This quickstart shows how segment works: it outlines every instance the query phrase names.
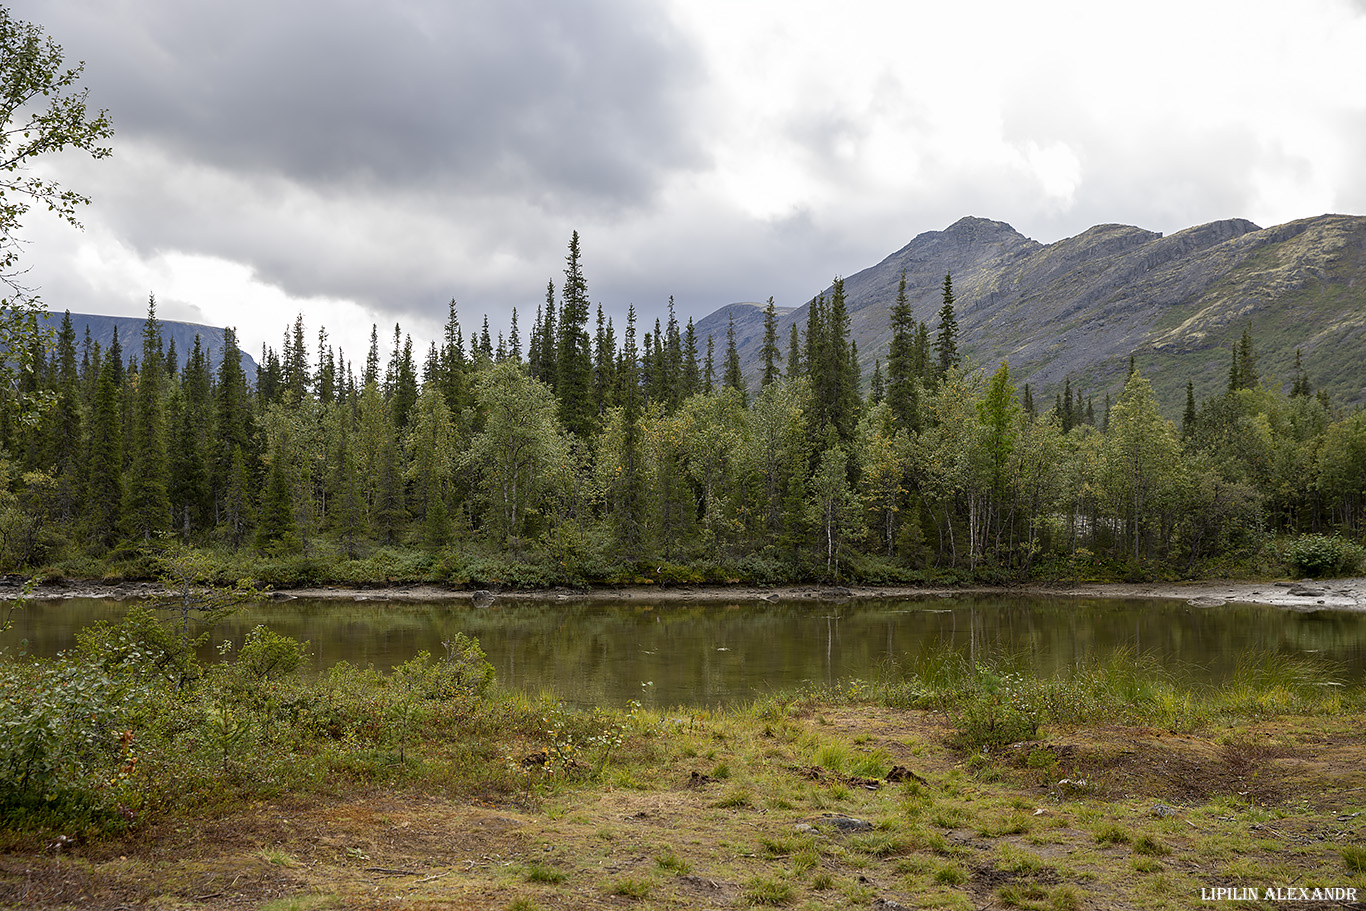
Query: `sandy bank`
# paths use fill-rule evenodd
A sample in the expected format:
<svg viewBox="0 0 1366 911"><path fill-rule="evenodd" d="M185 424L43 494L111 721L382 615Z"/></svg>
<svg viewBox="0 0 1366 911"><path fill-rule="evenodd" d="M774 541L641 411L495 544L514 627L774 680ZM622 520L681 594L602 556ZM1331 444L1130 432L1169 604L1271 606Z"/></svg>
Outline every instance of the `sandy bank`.
<svg viewBox="0 0 1366 911"><path fill-rule="evenodd" d="M579 591L558 589L531 591L473 592L430 585L393 586L366 588L321 587L278 590L269 595L276 599L425 602L509 600L526 600L560 602L609 601L672 603L702 602L817 601L944 597L968 594L1012 594L1062 597L1178 599L1196 606L1216 606L1227 603L1258 603L1299 610L1334 609L1366 610L1366 578L1265 582L1207 581L1184 583L1124 583L945 588L902 586L845 586L797 585L771 587L737 586L666 587L640 586ZM39 599L87 598L142 599L166 594L156 583L108 583L68 580L40 586L33 596Z"/></svg>

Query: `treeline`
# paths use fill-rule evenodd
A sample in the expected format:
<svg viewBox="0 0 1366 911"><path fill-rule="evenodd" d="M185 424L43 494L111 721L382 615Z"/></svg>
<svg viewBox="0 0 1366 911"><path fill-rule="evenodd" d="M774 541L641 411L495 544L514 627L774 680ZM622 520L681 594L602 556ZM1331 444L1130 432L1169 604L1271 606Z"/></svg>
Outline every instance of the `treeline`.
<svg viewBox="0 0 1366 911"><path fill-rule="evenodd" d="M278 350L266 349L254 384L243 374L232 330L215 367L197 341L183 368L163 343L153 300L131 361L117 336L108 349L77 339L68 313L50 346L34 336L0 415L0 440L6 454L0 506L0 556L7 571L108 565L174 537L218 552L315 559L315 575L390 548L416 555L428 576L449 581L910 580L948 575L1008 578L1254 571L1274 557L1273 539L1317 531L1359 539L1366 516L1366 413L1335 415L1299 369L1288 396L1259 380L1251 336L1234 351L1227 392L1197 404L1190 389L1181 427L1163 418L1147 381L1133 367L1121 394L1100 409L1069 386L1044 410L1013 383L1006 364L990 374L961 362L950 277L936 328L912 318L904 278L891 311L889 356L863 383L841 283L811 304L805 329L779 340L772 299L767 304L759 386L747 389L731 330L721 351L673 315L642 334L632 309L620 336L599 305L593 327L576 233L559 289L550 282L523 349L515 310L507 337L483 327L466 340L453 301L442 338L420 356L397 325L384 360L377 330L358 371L319 331L314 342L298 318Z"/></svg>

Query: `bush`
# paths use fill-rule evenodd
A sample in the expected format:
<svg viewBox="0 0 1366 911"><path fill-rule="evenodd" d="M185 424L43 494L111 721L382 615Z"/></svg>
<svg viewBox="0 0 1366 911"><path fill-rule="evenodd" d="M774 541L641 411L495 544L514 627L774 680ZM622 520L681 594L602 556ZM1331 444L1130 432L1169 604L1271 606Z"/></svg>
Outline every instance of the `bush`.
<svg viewBox="0 0 1366 911"><path fill-rule="evenodd" d="M290 676L296 672L307 655L308 644L274 632L263 625L258 625L249 632L238 654L237 666L250 680L259 681Z"/></svg>
<svg viewBox="0 0 1366 911"><path fill-rule="evenodd" d="M124 675L144 683L160 681L179 687L200 675L201 671L191 642L164 624L147 608L134 605L118 623L102 620L76 633L77 646L76 653L80 659L109 674Z"/></svg>
<svg viewBox="0 0 1366 911"><path fill-rule="evenodd" d="M1366 554L1362 547L1339 536L1329 536L1317 534L1302 535L1290 543L1285 551L1285 560L1299 575L1311 577L1340 576L1351 575L1358 571Z"/></svg>
<svg viewBox="0 0 1366 911"><path fill-rule="evenodd" d="M148 692L135 685L127 685L99 668L64 658L30 665L0 664L0 818L5 826L13 829L55 828L73 825L101 827L119 823L120 784L133 770L131 715L138 710Z"/></svg>

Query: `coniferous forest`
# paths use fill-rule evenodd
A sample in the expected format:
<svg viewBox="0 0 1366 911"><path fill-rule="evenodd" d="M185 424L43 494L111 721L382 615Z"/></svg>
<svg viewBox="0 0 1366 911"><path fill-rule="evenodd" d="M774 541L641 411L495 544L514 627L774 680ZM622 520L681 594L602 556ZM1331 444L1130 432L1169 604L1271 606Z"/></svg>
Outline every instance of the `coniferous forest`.
<svg viewBox="0 0 1366 911"><path fill-rule="evenodd" d="M248 382L232 332L214 361L197 342L187 358L164 345L152 299L140 338L117 339L105 349L77 336L68 313L52 337L31 327L0 422L5 461L0 519L0 557L6 572L135 577L154 574L167 548L195 548L224 580L247 577L274 584L407 581L486 586L709 582L1044 580L1350 572L1357 566L1366 511L1366 412L1340 413L1299 369L1287 394L1260 380L1251 333L1231 352L1227 391L1198 403L1189 389L1180 427L1167 420L1137 365L1117 396L1098 402L1067 385L1047 402L1013 383L1008 364L978 368L959 352L951 276L945 276L937 326L913 319L904 282L890 307L890 349L868 377L860 375L840 281L810 304L805 330L780 340L771 298L756 389L742 374L733 336L701 339L668 308L667 321L639 327L633 307L624 327L591 312L578 234L573 235L559 285L552 279L530 326L465 333L452 300L443 336L421 352L397 324L390 333L374 329L363 361L354 362L298 318Z"/></svg>

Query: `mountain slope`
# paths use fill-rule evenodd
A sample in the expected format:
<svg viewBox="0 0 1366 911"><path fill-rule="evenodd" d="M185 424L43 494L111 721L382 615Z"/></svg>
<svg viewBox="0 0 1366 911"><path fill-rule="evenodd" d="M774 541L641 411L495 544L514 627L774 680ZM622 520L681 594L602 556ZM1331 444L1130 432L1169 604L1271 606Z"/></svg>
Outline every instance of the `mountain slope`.
<svg viewBox="0 0 1366 911"><path fill-rule="evenodd" d="M92 342L97 342L103 350L107 350L112 342L116 326L125 360L140 358L142 349L142 333L146 317L117 317L72 313L71 316L79 352L88 327ZM221 360L224 343L224 328L186 322L159 320L164 348L168 350L173 340L176 348L178 366L183 368L191 353L196 335L201 338L201 347L208 356L211 369L216 369ZM257 365L252 356L242 351L241 364L249 382L254 381ZM60 328L63 313L48 313L47 321L54 331Z"/></svg>
<svg viewBox="0 0 1366 911"><path fill-rule="evenodd" d="M844 279L851 326L867 376L876 357L885 360L889 340L888 316L903 269L915 316L936 330L944 274L952 273L962 348L975 363L992 369L1007 359L1017 386L1029 381L1040 395L1051 397L1066 379L1096 398L1118 391L1132 353L1169 413L1181 410L1188 378L1200 397L1218 391L1226 381L1232 343L1251 325L1263 380L1289 384L1298 347L1311 381L1345 404L1366 403L1366 217L1327 215L1263 229L1244 219L1223 220L1166 236L1131 226L1101 225L1053 244L1041 245L1003 223L968 216L942 231L924 233L881 262ZM737 341L748 376L756 376L763 325L739 315L757 304L736 304L721 308L696 323L701 339L711 332L723 346L728 311L736 314ZM792 321L804 327L808 311L804 305L779 318L784 345Z"/></svg>

